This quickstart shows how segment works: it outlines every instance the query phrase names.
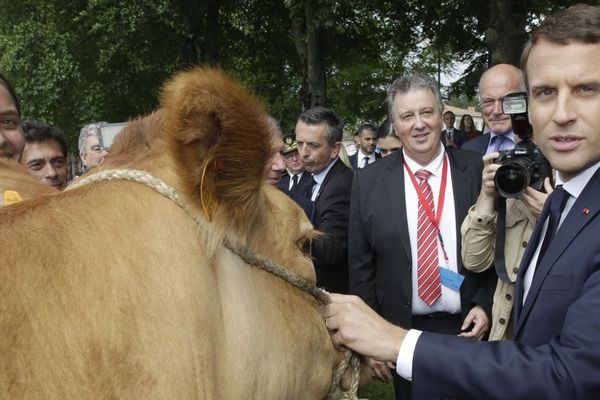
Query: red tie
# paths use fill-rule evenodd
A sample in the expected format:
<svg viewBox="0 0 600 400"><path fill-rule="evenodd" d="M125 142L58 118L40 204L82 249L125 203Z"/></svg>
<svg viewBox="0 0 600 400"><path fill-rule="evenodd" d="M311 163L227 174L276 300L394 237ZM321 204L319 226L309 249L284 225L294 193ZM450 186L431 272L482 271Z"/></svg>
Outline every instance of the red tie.
<svg viewBox="0 0 600 400"><path fill-rule="evenodd" d="M431 307L441 296L441 287L438 263L437 228L428 216L424 206L419 199L417 248L418 266L417 274L418 292L419 297L427 304ZM433 197L431 189L427 181L432 172L425 170L419 170L414 174L419 180L419 186L433 214L435 215Z"/></svg>

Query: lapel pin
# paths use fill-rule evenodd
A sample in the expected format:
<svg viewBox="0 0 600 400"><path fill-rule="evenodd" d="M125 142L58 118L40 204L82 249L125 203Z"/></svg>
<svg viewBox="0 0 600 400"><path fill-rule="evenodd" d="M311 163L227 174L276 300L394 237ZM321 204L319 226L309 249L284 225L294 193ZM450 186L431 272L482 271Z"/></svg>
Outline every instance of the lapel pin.
<svg viewBox="0 0 600 400"><path fill-rule="evenodd" d="M590 211L589 208L585 207L587 208L583 208L583 210L582 210L585 215L588 215Z"/></svg>

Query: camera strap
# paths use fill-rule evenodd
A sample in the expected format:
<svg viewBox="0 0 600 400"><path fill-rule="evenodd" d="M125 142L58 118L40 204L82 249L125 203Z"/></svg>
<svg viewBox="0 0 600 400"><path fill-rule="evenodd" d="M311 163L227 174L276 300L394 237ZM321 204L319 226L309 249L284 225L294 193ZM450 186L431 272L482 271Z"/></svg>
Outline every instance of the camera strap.
<svg viewBox="0 0 600 400"><path fill-rule="evenodd" d="M508 275L505 264L505 243L506 221L506 198L502 196L496 195L496 202L497 215L496 228L496 239L495 246L494 265L498 278L507 283L512 283Z"/></svg>

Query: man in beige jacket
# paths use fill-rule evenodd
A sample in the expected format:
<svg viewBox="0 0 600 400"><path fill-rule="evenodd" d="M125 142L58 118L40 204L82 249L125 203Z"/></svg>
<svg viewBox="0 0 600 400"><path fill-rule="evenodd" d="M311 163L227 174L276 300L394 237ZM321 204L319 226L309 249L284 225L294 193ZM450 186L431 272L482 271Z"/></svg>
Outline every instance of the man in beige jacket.
<svg viewBox="0 0 600 400"><path fill-rule="evenodd" d="M506 221L504 251L504 266L505 272L498 271L498 281L493 301L492 316L492 327L490 331L489 340L499 340L512 339L512 313L515 290L515 284L519 268L520 262L548 194L553 189L547 177L544 183L547 194L528 187L519 198L511 198L506 200ZM500 155L497 151L483 156L484 167L482 175L482 188L476 204L471 207L461 227L462 247L462 256L464 267L473 272L481 272L494 267L496 240L496 224L497 218L496 201L497 193L494 181L495 174L500 165L492 162Z"/></svg>

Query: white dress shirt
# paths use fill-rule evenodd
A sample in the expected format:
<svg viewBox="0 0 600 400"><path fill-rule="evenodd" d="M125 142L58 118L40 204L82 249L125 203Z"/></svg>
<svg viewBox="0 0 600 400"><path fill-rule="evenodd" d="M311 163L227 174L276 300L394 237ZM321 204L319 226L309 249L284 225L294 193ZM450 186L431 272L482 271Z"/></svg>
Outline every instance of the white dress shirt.
<svg viewBox="0 0 600 400"><path fill-rule="evenodd" d="M369 155L363 153L362 149L358 151L357 156L357 165L359 169L365 167L365 158L369 158L369 165L376 161L376 156L375 152L374 152Z"/></svg>
<svg viewBox="0 0 600 400"><path fill-rule="evenodd" d="M327 175L327 174L339 157L337 157L329 163L327 167L320 172L316 174L313 174L313 178L315 182L315 183L312 189L311 201L315 201L320 191L322 183Z"/></svg>
<svg viewBox="0 0 600 400"><path fill-rule="evenodd" d="M418 295L417 286L418 259L417 252L418 208L419 201L417 193L406 168L404 168L405 193L407 222L411 247L412 269L412 315L430 314L436 312L447 312L453 314L461 313L460 293L442 285L442 297L431 306L427 305ZM448 164L446 187L440 225L440 229L445 251L448 256L448 264L445 260L441 242L438 239L438 262L440 266L458 273L457 250L457 236L452 179L449 162ZM422 166L411 159L404 152L404 158L414 175L419 169L425 169L432 173L428 181L431 188L434 200L435 213L437 217L439 195L442 178L443 161L446 153L440 141L440 152L436 158L426 166Z"/></svg>
<svg viewBox="0 0 600 400"><path fill-rule="evenodd" d="M298 174L294 175L293 173L289 172L290 179L289 180L288 186L288 190L289 192L292 188L293 184L293 177L295 176L299 177L297 179L298 183L299 183L304 173L304 171L303 171Z"/></svg>

